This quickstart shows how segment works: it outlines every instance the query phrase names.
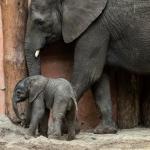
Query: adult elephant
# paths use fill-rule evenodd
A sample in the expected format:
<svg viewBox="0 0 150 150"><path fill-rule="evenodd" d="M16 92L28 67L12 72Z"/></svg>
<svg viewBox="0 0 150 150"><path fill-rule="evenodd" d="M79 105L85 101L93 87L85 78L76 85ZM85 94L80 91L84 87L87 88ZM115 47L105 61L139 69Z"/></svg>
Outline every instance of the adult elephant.
<svg viewBox="0 0 150 150"><path fill-rule="evenodd" d="M94 131L96 133L115 133L116 129L115 124L112 119L112 110L109 83L107 76L102 74L105 63L106 64L119 66L138 73L150 73L150 0L141 1L139 0L42 0L32 0L28 20L26 39L25 49L29 75L40 74L40 57L38 56L41 48L43 48L46 42L53 42L63 38L65 43L70 43L74 42L75 46L74 63L73 73L71 81L76 93L78 100L85 91L92 86L96 101L102 113L102 123L98 125Z"/></svg>

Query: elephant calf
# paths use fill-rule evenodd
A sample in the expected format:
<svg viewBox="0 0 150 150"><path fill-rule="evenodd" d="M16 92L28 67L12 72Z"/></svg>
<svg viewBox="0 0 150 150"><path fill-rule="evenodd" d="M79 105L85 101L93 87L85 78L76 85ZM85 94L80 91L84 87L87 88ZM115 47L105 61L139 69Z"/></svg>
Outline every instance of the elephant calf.
<svg viewBox="0 0 150 150"><path fill-rule="evenodd" d="M54 136L58 137L59 138L62 134L61 128L62 126L62 122L63 118L65 118L67 122L68 136L68 140L71 140L75 138L75 117L77 107L76 102L75 95L71 85L70 84L67 80L60 78L57 79L47 78L40 75L38 75L34 76L28 77L18 82L14 90L13 97L13 107L17 117L21 119L19 115L17 107L17 103L26 100L28 97L29 101L29 104L31 104L31 119L29 127L29 132L28 130L29 135L35 135L35 132L39 124L44 121L46 116L47 127L48 129L48 120L49 116L45 113L48 111L48 115L50 111L52 108L53 124L54 125L53 132Z"/></svg>

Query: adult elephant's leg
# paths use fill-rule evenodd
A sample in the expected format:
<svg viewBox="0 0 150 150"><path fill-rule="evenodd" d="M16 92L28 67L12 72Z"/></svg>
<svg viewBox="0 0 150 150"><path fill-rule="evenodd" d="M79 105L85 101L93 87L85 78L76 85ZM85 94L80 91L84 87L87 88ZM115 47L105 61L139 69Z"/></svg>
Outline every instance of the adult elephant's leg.
<svg viewBox="0 0 150 150"><path fill-rule="evenodd" d="M94 23L93 24L78 40L77 40L75 49L74 66L73 71L73 75L71 81L73 87L76 93L77 99L78 100L86 90L98 80L101 76L105 63L106 59L106 55L109 42L109 33L107 29L98 21Z"/></svg>
<svg viewBox="0 0 150 150"><path fill-rule="evenodd" d="M106 61L107 51L109 44L110 35L108 30L107 30L103 24L101 24L100 20L97 21L78 39L75 51L74 67L73 72L72 85L76 93L78 101L80 97L81 97L85 90L86 90L93 85L94 85L94 83L100 79L103 72L103 69ZM106 104L106 108L108 107L108 110L111 110L110 105L110 99L106 99L108 100L105 102L104 101L98 102L103 105ZM102 109L104 115L103 119L104 118L108 118L107 119L108 122L110 117L109 115L113 115L111 113L107 113ZM104 126L101 133L104 133ZM111 132L115 132L115 129L113 129ZM106 114L108 116L106 117L105 116ZM108 102L108 106L107 105Z"/></svg>
<svg viewBox="0 0 150 150"><path fill-rule="evenodd" d="M46 108L45 113L39 124L38 131L39 129L39 134L44 136L47 137L48 133L48 124L50 111L51 110L47 109Z"/></svg>
<svg viewBox="0 0 150 150"><path fill-rule="evenodd" d="M102 122L100 122L100 124L95 128L94 133L98 134L109 133L116 133L117 131L115 123L112 118L112 104L110 90L109 78L108 78L107 74L103 74L100 80L94 85L92 89L96 100L97 105L101 112L102 116Z"/></svg>

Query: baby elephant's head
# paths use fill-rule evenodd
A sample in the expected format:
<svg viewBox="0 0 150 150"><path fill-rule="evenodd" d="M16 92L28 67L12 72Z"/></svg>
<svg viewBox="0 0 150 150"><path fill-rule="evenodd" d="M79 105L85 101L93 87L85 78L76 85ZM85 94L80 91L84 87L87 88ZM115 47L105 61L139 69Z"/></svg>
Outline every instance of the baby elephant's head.
<svg viewBox="0 0 150 150"><path fill-rule="evenodd" d="M17 83L14 89L12 101L13 105L13 108L18 118L21 119L18 112L17 103L24 101L29 97L29 82L27 78L26 78L22 80Z"/></svg>
<svg viewBox="0 0 150 150"><path fill-rule="evenodd" d="M47 79L41 76L31 76L33 77L28 77L18 82L15 87L13 92L13 96L12 100L14 112L15 112L17 117L20 119L21 119L18 112L17 103L24 101L27 99L29 100L29 104L30 103L37 99L40 94L43 90L47 82Z"/></svg>
<svg viewBox="0 0 150 150"><path fill-rule="evenodd" d="M26 79L23 80L18 82L14 90L13 97L13 101L16 103L21 102L28 98L29 94L28 85L29 84Z"/></svg>

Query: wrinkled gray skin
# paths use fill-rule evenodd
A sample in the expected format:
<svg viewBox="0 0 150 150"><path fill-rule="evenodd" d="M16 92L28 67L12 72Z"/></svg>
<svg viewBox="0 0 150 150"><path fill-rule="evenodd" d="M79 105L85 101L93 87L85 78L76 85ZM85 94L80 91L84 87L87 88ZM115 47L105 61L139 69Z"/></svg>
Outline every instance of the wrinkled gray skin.
<svg viewBox="0 0 150 150"><path fill-rule="evenodd" d="M62 120L65 118L67 122L68 136L68 140L71 140L75 138L75 115L76 111L75 102L75 96L72 88L70 84L67 80L60 78L56 79L48 78L38 75L26 78L20 81L16 86L14 90L13 99L13 107L15 112L17 116L21 119L18 113L17 104L18 103L27 99L28 98L31 105L31 115L31 119L29 127L29 135L35 136L34 135L38 125L40 125L39 132L45 136L47 136L48 124L48 120L50 111L52 108L53 126L53 135L59 138L61 137L62 133Z"/></svg>
<svg viewBox="0 0 150 150"><path fill-rule="evenodd" d="M27 29L25 51L26 49L26 58L28 66L29 74L30 75L40 74L40 57L36 58L34 56L36 50L42 48L48 42L53 42L62 39L67 43L75 42L74 43L75 48L73 73L71 82L77 96L78 100L89 87L91 87L96 100L96 102L102 113L102 123L98 125L94 131L94 133L115 133L117 130L114 122L112 119L112 106L110 92L109 81L106 74L102 75L105 64L126 68L125 69L138 73L150 73L150 0L141 1L139 0L42 0L32 0L31 7L29 13Z"/></svg>

